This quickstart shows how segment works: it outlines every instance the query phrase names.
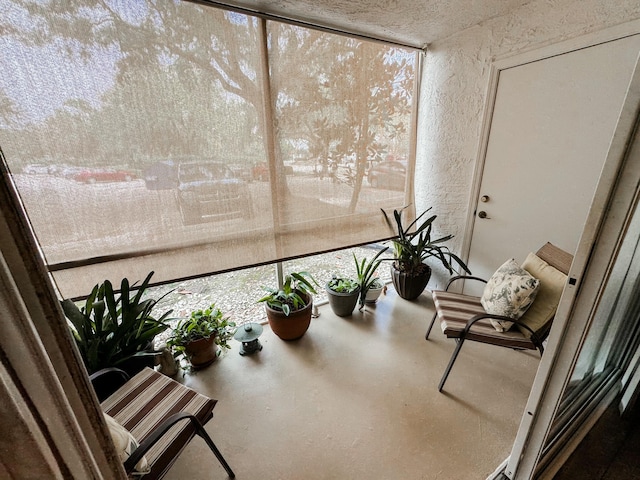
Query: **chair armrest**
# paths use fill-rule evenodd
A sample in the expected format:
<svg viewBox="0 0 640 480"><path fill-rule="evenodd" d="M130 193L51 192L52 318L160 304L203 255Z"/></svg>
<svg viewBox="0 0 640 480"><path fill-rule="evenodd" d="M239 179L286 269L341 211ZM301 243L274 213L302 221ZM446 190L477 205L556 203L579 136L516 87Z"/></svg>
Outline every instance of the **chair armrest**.
<svg viewBox="0 0 640 480"><path fill-rule="evenodd" d="M487 280L484 279L479 277L474 276L462 275L458 275L453 277L449 280L449 281L446 286L445 291L448 291L449 286L454 282L458 280L464 279L465 280L476 280L487 284Z"/></svg>
<svg viewBox="0 0 640 480"><path fill-rule="evenodd" d="M485 319L494 319L504 321L508 321L525 329L531 333L531 339L532 343L536 346L542 355L544 351L543 345L538 336L529 326L523 323L518 319L514 319L510 317L486 313L484 314L478 314L471 318L467 323L461 333L461 337L465 337L468 332L473 325L480 320Z"/></svg>
<svg viewBox="0 0 640 480"><path fill-rule="evenodd" d="M114 367L109 367L97 371L90 375L90 380L100 402L101 402L107 398L116 391L130 379L129 375L122 370Z"/></svg>
<svg viewBox="0 0 640 480"><path fill-rule="evenodd" d="M128 474L134 471L136 465L151 447L161 439L163 435L167 433L171 427L182 420L187 419L192 423L198 435L203 429L203 427L196 417L190 413L180 412L170 416L156 428L153 431L136 449L124 463L125 470Z"/></svg>

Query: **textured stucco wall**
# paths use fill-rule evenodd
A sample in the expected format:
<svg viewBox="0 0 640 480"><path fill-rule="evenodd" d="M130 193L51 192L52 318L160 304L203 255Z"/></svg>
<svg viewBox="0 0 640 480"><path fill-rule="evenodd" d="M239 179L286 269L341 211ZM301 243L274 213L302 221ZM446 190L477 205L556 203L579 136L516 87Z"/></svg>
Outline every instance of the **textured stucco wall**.
<svg viewBox="0 0 640 480"><path fill-rule="evenodd" d="M424 64L418 127L418 146L415 184L417 213L431 206L438 216L436 229L443 233L451 233L456 235L449 245L455 253L460 253L465 235L472 232L465 232L475 164L477 160L485 100L492 59L552 44L629 21L640 18L640 3L635 0L538 0L521 7L507 15L495 18L430 45ZM441 287L445 277L441 271L435 271L430 284L430 288Z"/></svg>

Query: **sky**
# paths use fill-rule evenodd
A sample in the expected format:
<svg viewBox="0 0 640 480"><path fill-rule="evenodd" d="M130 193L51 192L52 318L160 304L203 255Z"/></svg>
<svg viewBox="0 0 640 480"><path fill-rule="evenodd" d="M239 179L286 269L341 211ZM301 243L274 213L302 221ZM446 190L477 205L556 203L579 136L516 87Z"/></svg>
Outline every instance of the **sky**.
<svg viewBox="0 0 640 480"><path fill-rule="evenodd" d="M19 113L19 125L40 122L52 115L70 100L85 101L93 107L99 107L102 95L114 85L117 63L120 58L120 52L115 44L106 49L97 46L89 50L89 57L80 55L80 43L74 40L57 38L45 38L46 42L41 45L24 43L16 34L11 32L12 27L24 35L32 35L35 40L42 40L42 29L19 3L8 0L0 0L0 83L0 95L8 97L14 104ZM130 23L136 23L142 12L124 8L117 8ZM87 10L83 12L88 16L99 15L96 11ZM0 114L0 122L5 122L5 116ZM132 2L131 4L144 4L144 2ZM0 129L8 126L0 124Z"/></svg>
<svg viewBox="0 0 640 480"><path fill-rule="evenodd" d="M114 86L119 60L123 57L116 42L106 47L95 45L87 50L87 45L72 39L47 36L48 25L39 23L21 5L25 1L17 0L0 0L0 91L0 105L5 105L1 97L9 98L18 113L17 125L7 125L7 112L0 111L0 129L39 123L64 108L71 110L85 102L90 108L100 108L103 95ZM154 21L153 14L145 0L106 0L108 5L119 18L132 25L140 25L145 19ZM99 33L100 25L107 25L112 14L102 7L84 7L79 10L77 16L91 19L92 31ZM413 52L402 52L396 49L389 57L390 62L413 58ZM228 19L235 24L246 23L248 16L227 12ZM21 39L25 37L36 40L28 43Z"/></svg>

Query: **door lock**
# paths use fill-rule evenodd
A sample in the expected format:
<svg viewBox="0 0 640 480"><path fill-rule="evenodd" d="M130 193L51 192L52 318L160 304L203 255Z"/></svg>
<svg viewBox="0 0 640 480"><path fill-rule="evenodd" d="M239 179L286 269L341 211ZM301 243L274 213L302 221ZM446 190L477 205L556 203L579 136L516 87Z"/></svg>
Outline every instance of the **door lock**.
<svg viewBox="0 0 640 480"><path fill-rule="evenodd" d="M488 219L491 217L488 217L486 212L485 211L481 211L479 212L478 213L478 217L482 219Z"/></svg>

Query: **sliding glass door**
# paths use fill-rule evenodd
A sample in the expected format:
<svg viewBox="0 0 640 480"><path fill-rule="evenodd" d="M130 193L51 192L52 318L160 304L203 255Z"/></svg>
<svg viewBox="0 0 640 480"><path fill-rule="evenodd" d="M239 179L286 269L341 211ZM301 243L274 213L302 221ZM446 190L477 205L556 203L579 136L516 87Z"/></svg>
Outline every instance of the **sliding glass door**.
<svg viewBox="0 0 640 480"><path fill-rule="evenodd" d="M565 390L542 453L542 457L536 469L536 474L541 475L549 468L554 469L553 461L555 457L580 429L581 425L592 415L600 402L607 396L618 392L625 387L621 379L638 347L640 340L640 214L637 205L632 221L622 243L601 299L597 308Z"/></svg>

